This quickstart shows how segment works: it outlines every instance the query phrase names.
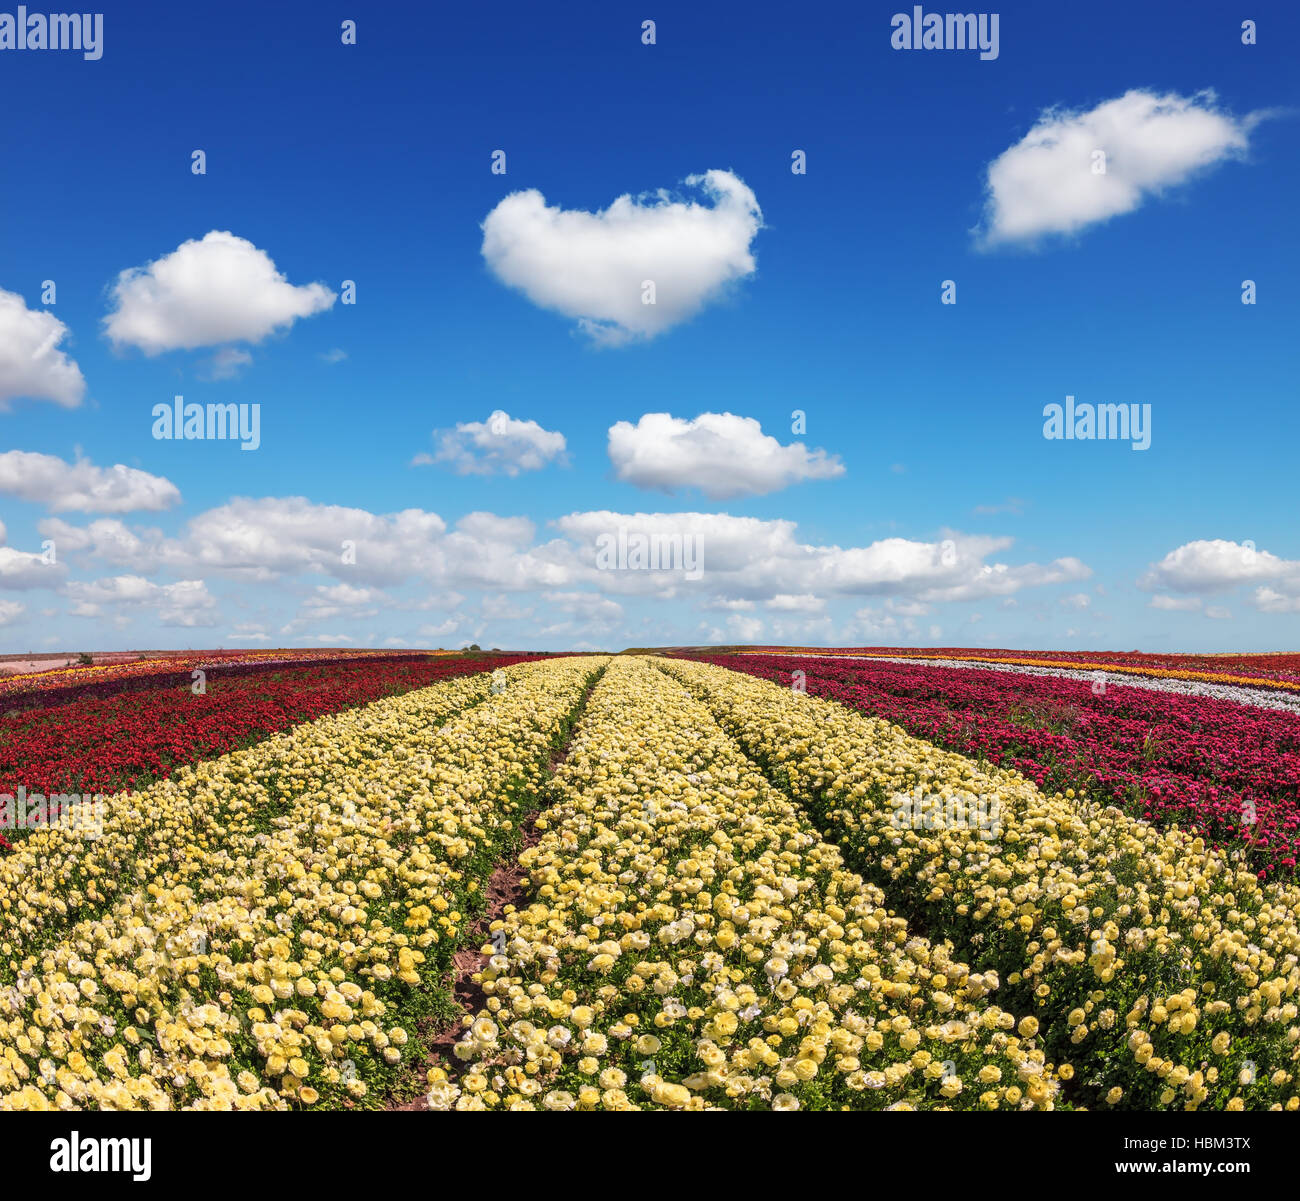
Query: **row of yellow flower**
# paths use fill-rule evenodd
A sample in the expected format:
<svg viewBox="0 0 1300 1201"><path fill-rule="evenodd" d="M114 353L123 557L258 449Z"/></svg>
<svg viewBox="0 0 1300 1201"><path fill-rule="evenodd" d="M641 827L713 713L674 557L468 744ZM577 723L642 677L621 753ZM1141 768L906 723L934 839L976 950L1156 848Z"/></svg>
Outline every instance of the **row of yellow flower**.
<svg viewBox="0 0 1300 1201"><path fill-rule="evenodd" d="M950 940L975 968L997 972L1014 1008L1035 1011L1050 1055L1073 1058L1075 1080L1066 1093L1078 1101L1143 1108L1300 1108L1300 1031L1296 996L1300 983L1300 887L1260 883L1252 873L1175 828L1166 832L1071 794L1046 796L1016 772L987 768L908 736L898 727L774 684L712 666L677 661L660 668L690 688L750 754L833 835L851 865L882 886L889 900ZM989 812L997 800L997 828L944 820L898 824L896 798L919 791L931 798L974 796L985 805L947 806L947 813Z"/></svg>
<svg viewBox="0 0 1300 1201"><path fill-rule="evenodd" d="M0 863L0 1108L258 1108L356 1102L392 1086L412 1020L450 1001L445 978L451 954L497 857L518 843L519 810L545 773L547 760L600 660L552 660L450 682L325 718L250 748L180 772L166 782L110 798L102 836L92 842L64 826L33 833Z"/></svg>
<svg viewBox="0 0 1300 1201"><path fill-rule="evenodd" d="M881 891L846 871L840 854L762 774L689 693L642 659L616 659L591 695L568 756L550 786L554 803L537 821L541 839L520 857L527 872L527 904L494 923L481 982L487 1004L465 1022L450 1070L430 1073L429 1105L434 1109L979 1108L1053 1108L1060 1078L1035 1040L1036 1019L1021 1020L990 1001L999 984L996 972L974 973L886 911Z"/></svg>
<svg viewBox="0 0 1300 1201"><path fill-rule="evenodd" d="M66 823L31 833L16 853L0 858L0 951L5 959L32 951L61 936L70 923L87 919L124 895L129 900L141 881L152 880L171 863L178 847L191 843L202 849L220 844L229 834L263 820L264 812L296 795L323 788L345 768L356 767L390 747L406 745L450 715L490 695L488 675L461 677L410 695L411 704L383 703L306 723L242 751L182 768L166 781L104 800L102 827L88 840L86 826Z"/></svg>

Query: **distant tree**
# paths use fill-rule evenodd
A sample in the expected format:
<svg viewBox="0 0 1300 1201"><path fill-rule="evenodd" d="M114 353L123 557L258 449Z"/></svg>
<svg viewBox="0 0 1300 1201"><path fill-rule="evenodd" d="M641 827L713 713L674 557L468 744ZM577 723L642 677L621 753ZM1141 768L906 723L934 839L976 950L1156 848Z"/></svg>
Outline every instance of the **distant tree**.
<svg viewBox="0 0 1300 1201"><path fill-rule="evenodd" d="M481 650L480 646L475 643L469 646L467 650L478 652Z"/></svg>
<svg viewBox="0 0 1300 1201"><path fill-rule="evenodd" d="M81 665L93 665L94 661L93 655L89 653L83 652L78 655L78 663Z"/></svg>

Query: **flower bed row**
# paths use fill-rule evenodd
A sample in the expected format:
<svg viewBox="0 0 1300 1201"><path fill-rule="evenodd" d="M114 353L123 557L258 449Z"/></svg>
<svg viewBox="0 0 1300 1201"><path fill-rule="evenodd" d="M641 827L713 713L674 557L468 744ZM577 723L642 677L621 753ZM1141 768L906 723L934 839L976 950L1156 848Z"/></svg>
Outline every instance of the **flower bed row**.
<svg viewBox="0 0 1300 1201"><path fill-rule="evenodd" d="M238 669L216 669L204 682L204 691L196 694L187 673L183 681L103 698L78 699L55 708L20 713L0 721L0 794L16 795L20 785L29 793L104 792L135 787L166 777L176 768L237 749L301 722L456 677L529 660L522 656L473 659L404 656L396 659L345 659L306 668L257 667L256 674L228 674Z"/></svg>
<svg viewBox="0 0 1300 1201"><path fill-rule="evenodd" d="M660 668L693 691L726 729L844 850L848 864L881 887L888 901L946 939L980 972L994 971L1003 982L1002 1003L1012 1010L1034 1012L1048 1056L1074 1068L1066 1096L1084 1105L1109 1104L1140 1109L1300 1108L1300 1028L1296 996L1300 983L1300 888L1265 883L1181 830L1160 830L1110 807L1043 793L1016 772L979 766L843 706L716 666L677 660ZM995 825L942 818L898 824L899 798L918 795L936 798L965 796L997 800Z"/></svg>
<svg viewBox="0 0 1300 1201"><path fill-rule="evenodd" d="M1122 674L1192 680L1284 690L1300 691L1300 653L1196 655L1099 652L1024 651L962 648L873 648L751 647L746 651L761 654L783 654L843 657L948 659L975 662L1070 668L1079 666Z"/></svg>
<svg viewBox="0 0 1300 1201"><path fill-rule="evenodd" d="M492 924L481 981L487 1004L465 1020L450 1071L431 1072L430 1106L436 1109L975 1108L1053 1108L1059 1077L1035 1042L1036 1019L1020 1020L991 1001L1000 984L995 973L975 973L885 910L881 891L845 870L841 855L752 764L698 701L642 659L616 659L594 691L548 794L554 802L535 822L541 839L519 857L526 874L526 902Z"/></svg>
<svg viewBox="0 0 1300 1201"><path fill-rule="evenodd" d="M0 708L6 710L45 707L84 697L106 698L122 691L182 682L188 683L194 669L231 675L272 669L325 665L353 660L379 662L451 655L457 652L344 650L288 649L154 653L145 657L115 662L49 668L43 671L0 675Z"/></svg>
<svg viewBox="0 0 1300 1201"><path fill-rule="evenodd" d="M1099 692L1116 685L1184 696L1227 701L1235 704L1300 714L1300 693L1273 688L1250 687L1149 675L1139 676L1130 674L1117 679L1100 669L1088 670L1084 664L1046 667L1011 663L1003 659L995 662L954 659L933 659L874 656L869 661L873 663L901 663L940 668L950 671L960 670L977 672L988 671L1015 675L1081 681Z"/></svg>
<svg viewBox="0 0 1300 1201"><path fill-rule="evenodd" d="M802 671L807 691L901 725L909 733L954 751L1016 770L1050 792L1070 788L1122 804L1134 814L1165 826L1177 822L1201 831L1213 845L1244 849L1249 863L1263 876L1293 873L1300 850L1300 714L1110 684L1099 695L1085 682L989 671L879 662L747 656L710 657L708 661L789 686L794 671Z"/></svg>
<svg viewBox="0 0 1300 1201"><path fill-rule="evenodd" d="M88 841L64 822L33 833L0 863L0 1108L255 1108L368 1103L392 1087L416 1019L451 1006L446 979L452 956L498 857L517 846L519 821L600 660L562 659L512 667L495 678L470 676L325 718L219 759L184 768L151 787L110 797L100 836Z"/></svg>

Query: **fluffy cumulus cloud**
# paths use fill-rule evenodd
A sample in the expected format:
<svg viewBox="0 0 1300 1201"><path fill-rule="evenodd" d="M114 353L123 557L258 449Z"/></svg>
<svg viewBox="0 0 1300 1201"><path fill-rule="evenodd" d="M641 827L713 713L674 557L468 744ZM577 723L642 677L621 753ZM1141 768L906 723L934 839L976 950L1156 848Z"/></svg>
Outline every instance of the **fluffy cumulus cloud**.
<svg viewBox="0 0 1300 1201"><path fill-rule="evenodd" d="M1258 549L1251 544L1219 539L1192 541L1177 548L1152 565L1138 582L1143 589L1189 594L1222 592L1240 585L1268 581L1300 579L1300 562L1285 560L1267 551Z"/></svg>
<svg viewBox="0 0 1300 1201"><path fill-rule="evenodd" d="M25 613L25 606L21 603L0 598L0 628L14 623Z"/></svg>
<svg viewBox="0 0 1300 1201"><path fill-rule="evenodd" d="M7 411L11 400L22 398L49 400L65 408L76 408L85 396L86 384L80 368L59 346L69 334L68 328L48 311L28 309L22 296L0 289L0 412Z"/></svg>
<svg viewBox="0 0 1300 1201"><path fill-rule="evenodd" d="M871 595L905 598L924 604L1008 596L1024 588L1074 582L1091 576L1089 567L1069 556L1044 564L1032 563L1013 565L988 559L1011 546L1012 539L957 535L932 542L894 538L882 539L862 547L816 546L799 541L795 523L716 513L623 513L598 511L570 514L554 523L577 547L581 567L603 591L674 596L683 587L728 600ZM637 546L652 558L650 570L621 569L619 563L632 563Z"/></svg>
<svg viewBox="0 0 1300 1201"><path fill-rule="evenodd" d="M624 609L619 603L593 592L577 591L548 591L542 597L562 618L543 626L538 632L540 636L550 638L562 637L570 639L583 634L604 634L613 632L624 619Z"/></svg>
<svg viewBox="0 0 1300 1201"><path fill-rule="evenodd" d="M849 642L878 643L908 639L914 637L915 623L894 613L886 612L877 607L868 606L856 610L848 627Z"/></svg>
<svg viewBox="0 0 1300 1201"><path fill-rule="evenodd" d="M1300 613L1300 580L1293 581L1291 593L1286 593L1267 586L1257 588L1254 593L1254 604L1261 612L1272 613Z"/></svg>
<svg viewBox="0 0 1300 1201"><path fill-rule="evenodd" d="M105 319L105 332L116 347L132 346L151 356L167 351L242 342L256 343L306 317L331 308L337 296L321 282L298 286L290 284L266 252L229 232L215 230L144 266L123 270L112 288L113 309ZM247 360L227 358L213 364L215 370L236 371Z"/></svg>
<svg viewBox="0 0 1300 1201"><path fill-rule="evenodd" d="M714 170L685 179L686 187L702 192L708 203L676 197L663 190L646 197L619 196L607 209L595 212L551 206L535 188L504 197L483 222L482 256L496 277L540 307L576 319L579 329L597 343L610 346L653 337L690 318L734 283L756 270L751 244L762 225L762 214L753 191L730 171ZM653 303L648 303L647 284L653 284Z"/></svg>
<svg viewBox="0 0 1300 1201"><path fill-rule="evenodd" d="M72 604L70 611L73 616L91 618L139 616L146 613L163 625L190 628L217 625L216 601L203 580L185 580L164 584L156 583L138 576L124 575L87 582L73 581L65 589Z"/></svg>
<svg viewBox="0 0 1300 1201"><path fill-rule="evenodd" d="M792 594L778 593L766 602L768 608L774 611L792 613L819 613L825 606L825 600L810 594Z"/></svg>
<svg viewBox="0 0 1300 1201"><path fill-rule="evenodd" d="M1091 225L1138 209L1147 199L1188 180L1193 174L1246 153L1250 133L1260 115L1236 118L1221 109L1212 90L1190 96L1133 89L1088 111L1048 108L1022 140L1005 151L988 166L986 208L977 237L986 247L1006 243L1032 243L1052 234L1072 235ZM1105 154L1104 173L1094 169L1097 151Z"/></svg>
<svg viewBox="0 0 1300 1201"><path fill-rule="evenodd" d="M733 635L737 641L744 643L756 642L762 633L763 629L763 621L755 617L745 617L737 614L727 618L726 624L729 634Z"/></svg>
<svg viewBox="0 0 1300 1201"><path fill-rule="evenodd" d="M835 478L845 471L839 460L820 449L810 451L801 443L783 445L774 437L763 433L758 420L729 413L705 413L689 421L666 413L645 413L635 425L622 420L608 430L608 453L618 479L639 487L666 492L695 486L713 499L770 493L801 481Z"/></svg>
<svg viewBox="0 0 1300 1201"><path fill-rule="evenodd" d="M566 441L563 434L545 429L535 421L515 419L498 409L484 422L459 423L453 430L435 431L437 450L434 455L417 454L412 465L446 464L459 474L516 476L523 472L538 470L552 463L563 465L566 461Z"/></svg>
<svg viewBox="0 0 1300 1201"><path fill-rule="evenodd" d="M0 493L43 505L53 512L79 511L105 513L121 513L144 510L163 510L181 502L180 490L165 478L119 464L100 468L84 458L70 463L56 456L15 450L0 454Z"/></svg>
<svg viewBox="0 0 1300 1201"><path fill-rule="evenodd" d="M178 542L168 539L157 529L133 529L117 518L101 518L81 527L55 517L39 521L37 527L42 537L52 541L59 556L86 554L111 566L125 568L137 572L152 572L166 565L182 566L185 556Z"/></svg>
<svg viewBox="0 0 1300 1201"><path fill-rule="evenodd" d="M341 583L333 585L318 585L314 592L303 604L300 616L305 621L326 620L342 617L365 619L377 616L381 607L387 607L388 599L381 590Z"/></svg>
<svg viewBox="0 0 1300 1201"><path fill-rule="evenodd" d="M1204 596L1224 593L1238 587L1253 585L1252 602L1257 611L1272 614L1300 613L1300 560L1289 560L1247 542L1213 539L1189 542L1171 551L1151 566L1138 580L1139 587L1149 591L1161 590L1150 602L1150 607L1167 611L1204 612L1206 617L1227 618L1228 610L1220 606L1204 607Z"/></svg>
<svg viewBox="0 0 1300 1201"><path fill-rule="evenodd" d="M570 577L551 546L532 547L536 527L526 518L470 512L450 528L438 514L413 508L386 515L343 506L317 504L303 497L238 498L194 516L177 537L166 537L159 530L133 528L115 519L100 519L82 527L54 518L38 524L41 534L56 540L61 556L86 555L142 575L165 569L180 574L217 573L264 582L305 574L324 574L358 589L418 580L436 584L516 590L564 585Z"/></svg>
<svg viewBox="0 0 1300 1201"><path fill-rule="evenodd" d="M623 607L616 602L594 593L569 591L567 592L545 592L542 599L588 621L594 621L604 624L613 624L623 617Z"/></svg>
<svg viewBox="0 0 1300 1201"><path fill-rule="evenodd" d="M160 591L179 586L149 580L154 575L186 585L216 576L245 584L267 584L298 597L296 611L276 627L282 635L310 628L364 640L396 633L445 644L449 638L516 646L532 635L570 646L597 636L612 642L681 642L687 627L663 625L665 635L651 640L629 630L625 604L674 599L720 615L704 627L713 641L795 640L850 641L831 607L853 598L876 598L878 608L859 615L857 628L907 631L936 604L1009 598L1020 591L1086 579L1090 569L1075 558L1040 562L1007 562L1012 540L956 533L933 540L885 538L857 547L804 542L795 522L715 513L570 512L542 532L529 518L474 511L449 524L437 514L416 509L386 514L292 498L238 498L194 516L175 536L106 516L80 526L52 516L37 525L78 575L98 568L113 580L68 588L82 615L163 612L174 616L183 597ZM13 554L15 570L31 575L29 586L60 586L36 555ZM414 632L375 627L430 608L442 612ZM215 621L215 611L195 600L186 611ZM9 562L0 554L0 577Z"/></svg>
<svg viewBox="0 0 1300 1201"><path fill-rule="evenodd" d="M0 590L20 590L56 587L61 583L65 573L65 565L58 559L56 547L54 553L21 551L7 545L7 529L0 522Z"/></svg>

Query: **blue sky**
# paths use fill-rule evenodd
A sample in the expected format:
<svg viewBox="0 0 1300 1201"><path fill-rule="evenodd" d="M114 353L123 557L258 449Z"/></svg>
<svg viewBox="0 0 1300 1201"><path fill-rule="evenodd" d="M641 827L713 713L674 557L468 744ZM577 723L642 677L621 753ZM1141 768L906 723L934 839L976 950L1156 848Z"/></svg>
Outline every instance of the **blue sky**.
<svg viewBox="0 0 1300 1201"><path fill-rule="evenodd" d="M356 45L342 44L343 8L226 4L218 20L202 10L139 3L103 6L103 54L0 49L1 142L10 184L0 195L0 651L307 645L599 648L717 641L1190 650L1299 648L1300 540L1295 514L1300 86L1290 70L1300 19L1289 5L1255 7L1256 45L1242 45L1241 17L1211 3L999 7L998 57L963 49L893 50L890 5L753 6L496 5L477 13L395 3L357 17ZM1150 405L1151 442L1045 439L1043 408L1070 395L1081 405ZM261 443L152 437L155 404L258 404ZM597 550L618 533L676 538L702 569L601 568ZM1092 149L1108 154L1106 179L1094 176Z"/></svg>

